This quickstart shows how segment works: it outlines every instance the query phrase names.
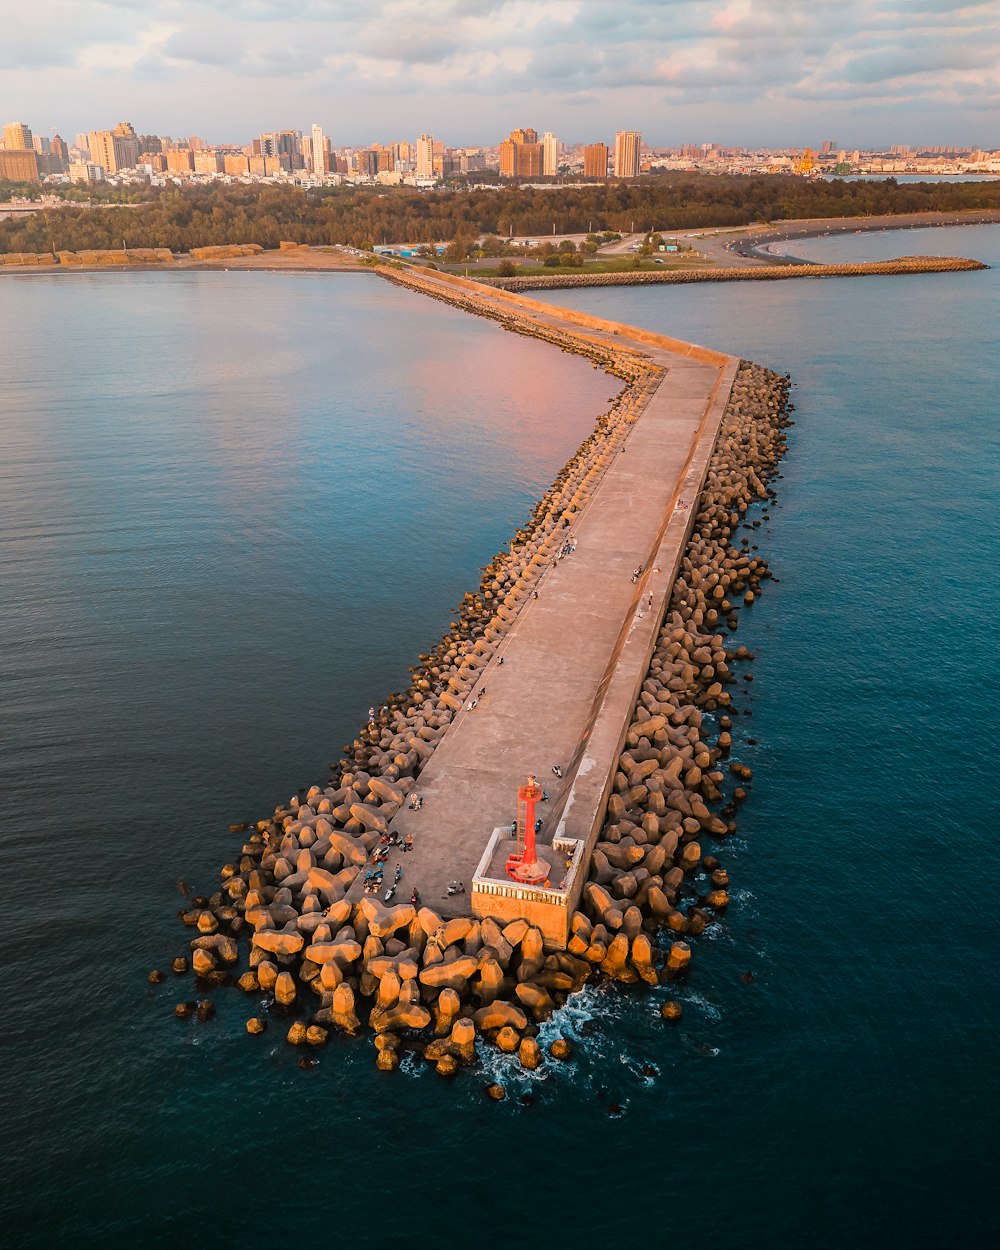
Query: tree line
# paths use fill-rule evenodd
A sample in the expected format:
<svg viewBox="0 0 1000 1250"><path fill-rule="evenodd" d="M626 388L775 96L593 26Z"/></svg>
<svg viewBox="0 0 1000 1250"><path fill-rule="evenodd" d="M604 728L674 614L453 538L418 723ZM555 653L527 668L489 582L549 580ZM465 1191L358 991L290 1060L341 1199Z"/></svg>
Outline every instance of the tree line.
<svg viewBox="0 0 1000 1250"><path fill-rule="evenodd" d="M538 189L523 186L481 191L456 185L425 192L403 187L329 187L310 189L276 185L217 184L187 188L128 188L127 207L117 208L106 190L93 196L96 207L72 202L22 218L0 221L0 253L138 247L167 247L178 253L204 245L251 243L274 249L283 239L313 245L345 244L363 249L386 243L454 242L458 255L484 233L497 238L610 231L621 232L746 225L751 222L814 217L844 217L1000 208L1000 181L899 184L895 181L814 181L782 175L728 176L668 173L638 180ZM18 190L0 182L0 202Z"/></svg>

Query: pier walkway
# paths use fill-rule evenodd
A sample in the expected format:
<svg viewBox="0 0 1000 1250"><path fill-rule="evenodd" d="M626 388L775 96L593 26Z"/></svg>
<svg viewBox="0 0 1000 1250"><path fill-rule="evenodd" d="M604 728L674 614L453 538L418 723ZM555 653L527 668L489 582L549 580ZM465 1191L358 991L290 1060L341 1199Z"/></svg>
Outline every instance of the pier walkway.
<svg viewBox="0 0 1000 1250"><path fill-rule="evenodd" d="M506 308L516 308L560 329L637 350L666 371L571 531L577 550L550 565L475 685L485 689L472 708L470 693L419 777L416 789L425 798L421 810L402 809L392 821L391 830L413 835L413 853L392 856L405 870L396 901L407 901L415 885L424 903L446 917L469 913L469 896L446 897L447 883L460 879L469 894L494 830L515 820L517 786L533 771L550 796L538 809L544 820L538 848L552 866L552 887L564 886L563 916L577 904L609 794L621 746L689 534L704 476L739 360L678 344L679 352L654 343L655 336L593 321L584 328L552 309L502 292L487 292ZM567 853L552 850L552 836L580 843L572 871L567 874ZM487 876L503 878L504 846L497 846ZM527 915L520 894L494 916ZM348 897L362 897L360 876ZM552 945L562 945L557 932L545 932ZM636 582L632 572L641 565L645 571ZM516 894L493 885L494 893Z"/></svg>

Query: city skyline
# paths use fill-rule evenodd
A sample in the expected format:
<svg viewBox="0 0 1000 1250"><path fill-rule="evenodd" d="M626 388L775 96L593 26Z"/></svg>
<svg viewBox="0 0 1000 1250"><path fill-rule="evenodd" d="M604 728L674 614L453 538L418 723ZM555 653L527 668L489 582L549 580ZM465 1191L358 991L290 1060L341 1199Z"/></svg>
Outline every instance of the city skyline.
<svg viewBox="0 0 1000 1250"><path fill-rule="evenodd" d="M71 134L91 127L94 115L131 116L138 129L183 134L211 129L214 142L271 128L277 119L317 119L336 146L357 144L407 126L429 133L447 133L456 146L497 142L515 116L530 117L568 143L609 139L618 128L635 129L654 147L707 139L744 147L804 145L821 133L837 133L846 146L876 147L893 143L997 145L996 110L1000 105L1000 23L993 4L954 4L941 0L847 0L836 4L821 0L794 13L778 0L621 0L612 7L598 0L398 0L394 3L252 0L238 6L226 0L79 0L72 6L40 0L7 28L0 54L5 86L0 101L7 116L30 118L36 134Z"/></svg>

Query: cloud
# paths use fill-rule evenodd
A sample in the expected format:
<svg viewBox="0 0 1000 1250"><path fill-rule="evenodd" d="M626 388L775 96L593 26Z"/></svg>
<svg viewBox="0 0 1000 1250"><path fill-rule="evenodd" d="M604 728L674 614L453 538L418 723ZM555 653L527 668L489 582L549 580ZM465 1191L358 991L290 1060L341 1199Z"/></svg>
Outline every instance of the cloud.
<svg viewBox="0 0 1000 1250"><path fill-rule="evenodd" d="M899 125L904 100L921 126L936 114L949 131L973 126L969 141L996 143L981 105L1000 94L1000 11L994 1L963 4L958 0L608 0L33 0L5 30L0 50L10 108L43 128L84 129L143 110L142 129L250 134L278 123L267 114L280 109L284 125L330 114L352 129L339 142L368 141L384 126L399 134L432 126L455 142L495 142L531 106L540 129L586 126L594 138L624 125L640 126L653 141L677 141L673 126L701 114L723 141L752 142L783 127L789 143L829 116L832 105L850 109L854 126ZM171 83L171 93L153 94L156 81Z"/></svg>

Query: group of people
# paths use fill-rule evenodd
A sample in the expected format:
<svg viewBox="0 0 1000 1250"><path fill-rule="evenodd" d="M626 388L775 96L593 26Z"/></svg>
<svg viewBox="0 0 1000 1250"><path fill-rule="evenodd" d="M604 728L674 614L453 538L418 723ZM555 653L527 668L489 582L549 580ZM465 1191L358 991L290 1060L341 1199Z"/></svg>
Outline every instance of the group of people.
<svg viewBox="0 0 1000 1250"><path fill-rule="evenodd" d="M562 546L556 556L557 560L574 553L577 546L577 540L575 536L570 536Z"/></svg>
<svg viewBox="0 0 1000 1250"><path fill-rule="evenodd" d="M412 810L421 810L424 801L423 796L413 793L410 797L408 807Z"/></svg>
<svg viewBox="0 0 1000 1250"><path fill-rule="evenodd" d="M379 849L376 853L374 861L376 864L384 861L388 856L388 849L395 846L405 852L412 850L413 844L412 834L407 834L405 839L401 838L398 832L381 834Z"/></svg>
<svg viewBox="0 0 1000 1250"><path fill-rule="evenodd" d="M384 884L384 866L387 862L390 848L395 846L405 853L413 849L413 839L411 834L407 834L404 840L397 834L382 834L379 846L372 858L372 866L365 875L363 881L364 892L369 895L378 893ZM393 883L385 890L384 898L387 903L392 899L403 876L402 866L397 864L394 871ZM415 886L412 892L411 901L415 906L419 906L419 893Z"/></svg>
<svg viewBox="0 0 1000 1250"><path fill-rule="evenodd" d="M638 581L644 571L644 565L639 565L634 569L631 580L634 583Z"/></svg>

